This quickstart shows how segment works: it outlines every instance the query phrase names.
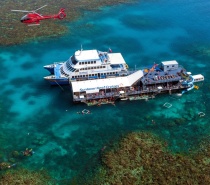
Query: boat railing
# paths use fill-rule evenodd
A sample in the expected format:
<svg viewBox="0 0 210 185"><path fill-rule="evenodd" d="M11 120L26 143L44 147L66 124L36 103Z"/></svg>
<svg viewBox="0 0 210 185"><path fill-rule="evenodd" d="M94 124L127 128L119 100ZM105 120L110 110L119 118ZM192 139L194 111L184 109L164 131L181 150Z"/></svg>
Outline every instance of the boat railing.
<svg viewBox="0 0 210 185"><path fill-rule="evenodd" d="M110 74L102 75L98 76L98 72L97 75L93 76L85 76L89 74L88 72L81 72L77 75L81 76L77 78L69 78L70 81L82 81L89 80L102 79L111 78L120 77L127 76L134 73L135 72L137 71L123 71L119 72L115 74ZM82 76L85 75L84 77Z"/></svg>
<svg viewBox="0 0 210 185"><path fill-rule="evenodd" d="M85 95L84 98L80 98L79 96L74 95L74 99L75 101L90 100L107 98L111 98L115 97L116 98L120 98L132 96L136 96L150 94L156 94L168 91L169 92L173 90L185 89L186 88L184 85L183 87L181 83L179 83L175 85L166 86L156 86L156 85L148 87L142 87L138 86L132 89L132 90L128 87L129 88L124 88L109 92L103 91L98 92L100 93L96 93L88 94L84 93L83 95ZM124 92L122 95L121 90L125 91ZM161 87L161 89L159 88Z"/></svg>
<svg viewBox="0 0 210 185"><path fill-rule="evenodd" d="M141 67L137 67L131 68L129 66L129 70L135 70L135 71L139 70L143 70L148 69L149 70L153 67L149 66L151 67L147 66L139 66ZM182 71L186 71L186 69L181 65L180 64L178 68L184 70ZM159 68L159 70L163 71L163 69ZM175 70L176 70L176 69L175 68ZM149 72L149 71L148 70L148 72Z"/></svg>
<svg viewBox="0 0 210 185"><path fill-rule="evenodd" d="M115 72L120 73L121 72L125 72L126 71L127 73L128 70L120 68L113 68L109 69L102 69L104 70L98 69L90 69L86 71L80 72L78 72L82 74L87 73L92 73L90 74L95 73L104 73Z"/></svg>
<svg viewBox="0 0 210 185"><path fill-rule="evenodd" d="M63 65L63 69L67 74L69 71L69 70L66 65Z"/></svg>
<svg viewBox="0 0 210 185"><path fill-rule="evenodd" d="M63 64L64 62L65 61L61 61L57 62L54 62L54 64Z"/></svg>
<svg viewBox="0 0 210 185"><path fill-rule="evenodd" d="M146 78L142 79L142 82L145 84L153 84L164 83L173 82L181 80L181 77L173 77L175 78L165 79L161 79L163 80L159 79L155 80L150 78Z"/></svg>

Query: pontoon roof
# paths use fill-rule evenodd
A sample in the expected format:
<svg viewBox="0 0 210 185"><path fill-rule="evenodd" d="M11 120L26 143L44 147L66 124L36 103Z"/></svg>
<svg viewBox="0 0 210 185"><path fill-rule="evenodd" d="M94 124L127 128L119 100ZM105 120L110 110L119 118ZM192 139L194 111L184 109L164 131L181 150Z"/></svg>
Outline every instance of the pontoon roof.
<svg viewBox="0 0 210 185"><path fill-rule="evenodd" d="M103 79L89 80L83 81L79 81L71 82L72 84L72 91L75 92L82 92L86 91L86 93L91 93L98 92L100 88L101 89L107 89L124 87L128 87L130 86L140 79L143 75L143 71L141 70L138 71L128 76L122 77L109 78Z"/></svg>

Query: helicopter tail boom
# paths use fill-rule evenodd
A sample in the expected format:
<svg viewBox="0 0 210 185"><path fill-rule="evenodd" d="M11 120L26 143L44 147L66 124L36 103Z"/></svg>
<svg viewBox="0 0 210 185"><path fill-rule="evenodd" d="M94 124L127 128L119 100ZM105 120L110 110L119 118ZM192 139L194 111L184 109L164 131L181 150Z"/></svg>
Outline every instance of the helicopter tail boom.
<svg viewBox="0 0 210 185"><path fill-rule="evenodd" d="M60 19L64 19L66 16L65 9L63 8L61 8L59 12L60 13L58 13L56 18Z"/></svg>

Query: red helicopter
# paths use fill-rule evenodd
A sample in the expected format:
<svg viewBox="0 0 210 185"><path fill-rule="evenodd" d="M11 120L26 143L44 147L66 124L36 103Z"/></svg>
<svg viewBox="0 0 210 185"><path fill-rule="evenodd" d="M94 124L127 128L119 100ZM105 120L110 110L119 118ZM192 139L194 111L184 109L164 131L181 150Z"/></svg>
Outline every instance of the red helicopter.
<svg viewBox="0 0 210 185"><path fill-rule="evenodd" d="M20 21L23 23L27 24L28 26L33 25L39 25L39 24L41 20L50 19L64 19L66 17L65 10L64 8L61 8L58 14L52 15L42 15L36 12L36 11L41 9L45 7L46 6L48 5L45 5L35 10L30 11L24 10L12 10L10 11L23 12L28 12L28 14L26 14L26 15L22 17Z"/></svg>

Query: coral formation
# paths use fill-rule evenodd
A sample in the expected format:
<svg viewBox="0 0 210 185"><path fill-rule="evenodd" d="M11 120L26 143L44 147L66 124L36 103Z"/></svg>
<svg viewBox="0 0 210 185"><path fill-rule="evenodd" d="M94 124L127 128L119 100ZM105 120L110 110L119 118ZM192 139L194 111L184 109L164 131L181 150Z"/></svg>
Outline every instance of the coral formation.
<svg viewBox="0 0 210 185"><path fill-rule="evenodd" d="M205 142L205 150L193 152L188 155L179 153L173 155L167 148L167 143L162 141L157 137L149 133L141 133L131 133L122 139L117 148L111 150L104 153L102 160L103 164L98 170L92 179L85 184L98 184L115 185L119 184L126 185L153 184L200 184L205 185L210 184L210 144L207 142Z"/></svg>
<svg viewBox="0 0 210 185"><path fill-rule="evenodd" d="M0 165L0 170L4 170L9 168L10 164L6 162L1 162Z"/></svg>
<svg viewBox="0 0 210 185"><path fill-rule="evenodd" d="M41 136L37 136L33 139L32 144L40 146L38 145L42 145L46 143L47 141L47 137Z"/></svg>
<svg viewBox="0 0 210 185"><path fill-rule="evenodd" d="M20 23L20 19L25 13L19 13L11 12L11 9L28 10L33 10L42 6L43 6L43 1L34 1L30 0L12 1L10 0L6 1L2 0L4 1L0 1L0 5L2 10L0 13L1 20L0 25L0 30L1 35L0 42L1 45L9 45L18 44L26 41L31 39L47 37L53 37L61 35L68 31L67 27L59 21L52 20L48 20L43 23L39 26L33 27L35 26L28 26ZM89 1L83 0L73 1L59 0L52 1L46 0L44 4L50 4L43 10L41 10L41 13L46 15L50 14L54 14L58 12L61 7L65 8L67 15L67 17L61 22L65 22L64 23L73 21L77 19L83 15L84 11L94 11L99 10L100 7L103 6L113 5L121 3L133 2L135 0L100 0L102 1L95 0Z"/></svg>
<svg viewBox="0 0 210 185"><path fill-rule="evenodd" d="M0 185L13 185L17 184L26 185L34 185L55 184L55 183L50 177L47 173L47 172L43 170L35 172L36 171L30 171L26 169L19 169L15 170L10 170L6 171L3 175L1 175Z"/></svg>
<svg viewBox="0 0 210 185"><path fill-rule="evenodd" d="M17 158L21 155L20 154L18 151L14 151L11 153L12 157Z"/></svg>

